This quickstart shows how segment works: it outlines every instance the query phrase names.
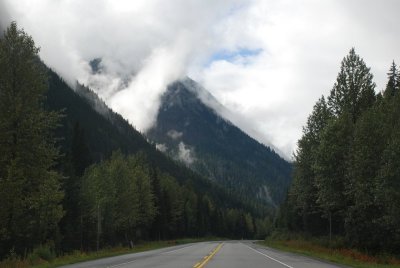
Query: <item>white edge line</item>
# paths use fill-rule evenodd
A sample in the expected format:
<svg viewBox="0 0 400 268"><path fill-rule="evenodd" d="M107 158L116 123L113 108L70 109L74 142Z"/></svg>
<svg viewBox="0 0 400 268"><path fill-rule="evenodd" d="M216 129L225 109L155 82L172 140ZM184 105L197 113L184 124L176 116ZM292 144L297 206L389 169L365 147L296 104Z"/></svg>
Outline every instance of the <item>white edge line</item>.
<svg viewBox="0 0 400 268"><path fill-rule="evenodd" d="M126 262L124 263L120 263L115 265L109 266L106 267L108 268L112 268L121 266L135 262L137 260L133 260L133 261ZM178 251L189 247L193 246L195 245L188 245L190 246L185 246L181 248L174 250L169 251L160 253L160 255L164 254Z"/></svg>
<svg viewBox="0 0 400 268"><path fill-rule="evenodd" d="M187 248L194 246L196 244L192 244L192 245L185 246L181 248L173 250L160 253L160 255L170 253L179 251L184 249Z"/></svg>
<svg viewBox="0 0 400 268"><path fill-rule="evenodd" d="M282 262L278 260L263 253L249 246L244 244L245 246L254 251L270 259L283 265L289 268L295 268Z"/></svg>

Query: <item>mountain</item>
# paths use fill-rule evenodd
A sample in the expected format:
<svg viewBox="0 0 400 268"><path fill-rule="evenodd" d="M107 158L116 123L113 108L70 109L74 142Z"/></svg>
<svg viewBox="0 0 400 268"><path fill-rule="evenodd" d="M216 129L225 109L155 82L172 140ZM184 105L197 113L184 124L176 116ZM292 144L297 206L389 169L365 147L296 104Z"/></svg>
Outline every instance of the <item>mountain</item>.
<svg viewBox="0 0 400 268"><path fill-rule="evenodd" d="M140 152L144 152L148 157L150 162L158 169L163 172L166 172L182 183L187 183L192 185L200 192L213 192L215 189L215 197L219 196L234 200L234 197L227 197L228 194L221 188L205 179L184 166L177 163L160 152L151 144L147 141L145 137L133 127L120 115L112 111L95 93L85 86L78 85L76 91L71 89L55 72L49 70L49 90L46 97L46 107L50 110L62 111L63 118L55 136L59 137L61 150L64 156L70 154L73 144L74 133L78 124L84 136L84 140L90 162L99 162L110 157L113 151L119 150L126 154L134 154Z"/></svg>
<svg viewBox="0 0 400 268"><path fill-rule="evenodd" d="M78 124L84 136L84 140L90 162L98 162L103 160L109 158L113 151L119 150L126 154L134 154L140 152L144 152L148 157L151 164L162 172L166 172L175 178L180 182L195 188L200 193L207 193L212 195L221 202L225 206L242 206L246 207L246 205L221 187L170 158L163 153L156 149L154 145L148 142L147 138L139 132L127 121L120 115L111 110L94 92L87 87L78 84L76 90L71 89L55 72L49 69L49 90L46 96L46 107L50 110L62 111L63 117L56 134L60 139L59 143L63 154L66 155L70 154L73 143L73 136Z"/></svg>
<svg viewBox="0 0 400 268"><path fill-rule="evenodd" d="M275 151L252 138L230 122L219 115L217 110L225 109L213 96L193 80L187 78L170 85L162 97L161 104L157 117L156 123L146 134L149 139L155 143L157 148L174 158L183 162L189 167L197 172L245 198L253 198L275 205L280 204L283 200L291 180L292 165L279 156Z"/></svg>
<svg viewBox="0 0 400 268"><path fill-rule="evenodd" d="M160 151L118 114L112 111L95 93L85 86L77 85L76 90L72 90L57 74L49 69L49 90L46 97L45 107L50 110L62 111L63 117L56 134L62 154L58 168L65 177L63 188L65 195L63 206L67 213L60 224L62 233L65 237L64 248L68 250L79 248L82 239L80 217L80 188L82 175L91 163L103 163L108 160L113 152L118 150L127 155L145 155L145 161L150 170L155 202L158 212L156 218L151 226L142 227L150 234L144 239L169 239L184 236L196 236L213 235L231 237L264 237L266 232L264 220L273 213L270 206L242 198L167 156ZM96 229L91 229L94 225L87 225L91 231L83 239L88 242L83 246L91 248L93 245Z"/></svg>
<svg viewBox="0 0 400 268"><path fill-rule="evenodd" d="M32 39L13 23L7 37L1 43L1 51L5 57L0 63L2 70L12 69L16 72L5 72L1 78L4 91L1 100L8 109L3 109L2 134L8 142L4 142L4 152L11 157L3 158L1 170L6 179L1 184L2 194L1 199L6 205L1 211L1 229L6 231L0 239L0 259L11 253L26 256L44 245L46 251L64 253L76 250L90 250L124 245L131 246L138 241L212 236L236 238L264 238L271 231L273 211L270 206L245 199L197 173L161 152L121 116L113 111L89 88L78 84L72 89L54 72L46 67L37 55ZM93 71L101 71L101 60L92 62ZM38 146L30 146L29 141L39 141ZM24 80L21 85L12 82ZM47 86L46 92L39 85ZM35 120L32 115L40 116Z"/></svg>

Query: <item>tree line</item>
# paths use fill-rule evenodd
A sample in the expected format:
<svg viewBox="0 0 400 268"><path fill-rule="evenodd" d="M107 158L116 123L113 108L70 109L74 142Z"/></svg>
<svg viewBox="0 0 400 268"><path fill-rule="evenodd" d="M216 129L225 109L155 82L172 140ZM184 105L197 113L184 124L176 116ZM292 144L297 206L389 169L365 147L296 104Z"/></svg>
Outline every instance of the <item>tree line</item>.
<svg viewBox="0 0 400 268"><path fill-rule="evenodd" d="M190 187L179 185L175 179L168 174L160 172L149 165L145 155L141 153L125 157L121 152L115 152L109 160L90 166L83 175L81 185L81 196L82 222L79 231L83 233L81 239L87 244L82 247L94 248L94 241L98 249L102 245L116 245L122 241L129 245L138 240L170 239L178 237L201 237L214 235L239 238L254 237L256 223L251 215L245 211L234 209L223 209L207 195L199 195ZM262 231L262 223L257 222L259 231Z"/></svg>
<svg viewBox="0 0 400 268"><path fill-rule="evenodd" d="M35 45L33 39L13 22L0 40L0 259L10 254L28 255L34 248L46 246L59 253L78 249L93 250L108 246L120 245L131 246L142 240L174 239L181 237L202 237L208 235L238 238L265 237L271 226L270 218L263 213L256 214L239 200L219 189L227 198L217 198L214 188L198 190L198 181L192 178L185 180L177 178L187 174L180 166L163 161L157 162L151 158L149 151L126 152L122 149L94 158L90 152L84 126L78 120L74 124L72 133L66 131L63 118L68 117L69 109L59 112L47 108L46 93L50 84L60 86L60 93L65 85L53 74L49 75L47 69L38 57L39 50ZM129 127L120 125L121 131L130 133ZM94 129L103 129L98 125L92 125ZM143 142L139 140L130 143L137 144ZM97 118L94 122L104 122ZM107 145L107 150L113 147Z"/></svg>
<svg viewBox="0 0 400 268"><path fill-rule="evenodd" d="M278 225L291 231L300 232L315 236L327 235L330 239L334 236L343 237L347 245L365 250L395 252L400 246L400 78L399 71L394 61L390 68L386 88L376 95L373 76L363 60L352 48L343 61L336 81L327 99L323 95L316 103L303 130L303 135L298 142L298 147L295 157L293 181L286 201L281 208Z"/></svg>

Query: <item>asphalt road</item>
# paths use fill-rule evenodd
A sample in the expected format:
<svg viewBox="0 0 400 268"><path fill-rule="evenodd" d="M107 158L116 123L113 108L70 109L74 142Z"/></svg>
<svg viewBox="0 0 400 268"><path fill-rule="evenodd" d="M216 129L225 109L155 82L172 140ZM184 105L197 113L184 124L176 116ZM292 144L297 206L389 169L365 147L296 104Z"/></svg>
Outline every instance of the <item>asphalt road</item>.
<svg viewBox="0 0 400 268"><path fill-rule="evenodd" d="M344 266L338 266L295 254L283 252L257 245L250 241L226 241L222 242L205 242L182 245L156 250L101 259L62 267L67 268L68 267L81 268L99 268L103 267L116 268L140 267L187 268L201 268L205 267L210 268L266 268L335 268Z"/></svg>

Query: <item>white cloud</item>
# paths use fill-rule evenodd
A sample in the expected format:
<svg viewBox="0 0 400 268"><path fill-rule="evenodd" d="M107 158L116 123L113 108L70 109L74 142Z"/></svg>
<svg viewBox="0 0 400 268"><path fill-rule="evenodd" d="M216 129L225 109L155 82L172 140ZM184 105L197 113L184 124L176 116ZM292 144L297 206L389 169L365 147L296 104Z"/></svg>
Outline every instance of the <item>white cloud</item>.
<svg viewBox="0 0 400 268"><path fill-rule="evenodd" d="M178 146L178 159L189 165L193 163L195 160L195 158L192 151L185 143L181 142L180 142Z"/></svg>
<svg viewBox="0 0 400 268"><path fill-rule="evenodd" d="M280 1L258 0L244 11L226 21L226 29L237 29L233 32L220 30L228 34L226 47L232 47L232 43L244 47L262 48L263 52L243 64L242 58L228 61L222 59L214 62L204 68L192 68L191 76L202 83L221 103L240 116L233 115L230 120L243 128L254 137L267 144L272 143L288 157L291 155L301 134L302 127L316 100L323 94L327 95L332 87L339 69L341 60L353 46L371 68L380 91L386 83L386 72L393 58L399 62L400 28L394 25L399 25L400 19L396 14L400 7L400 1L363 1L359 0L321 1L316 0L294 1L286 0Z"/></svg>
<svg viewBox="0 0 400 268"><path fill-rule="evenodd" d="M47 64L58 72L73 86L77 78L81 82L94 88L105 101L116 111L120 113L141 131L147 130L153 123L158 109L159 97L165 89L166 85L184 76L189 65L200 55L207 54L210 47L212 47L214 34L212 26L218 24L220 18L226 16L240 1L210 0L206 1L186 0L176 0L167 2L160 0L89 0L85 1L73 0L38 0L34 1L26 0L15 1L5 0L6 6L11 15L35 40L42 48L40 55ZM99 74L92 74L87 62L95 58L102 58L103 73Z"/></svg>
<svg viewBox="0 0 400 268"><path fill-rule="evenodd" d="M5 27L9 22L10 21L9 16L5 3L2 1L0 1L0 37L1 37L5 28Z"/></svg>
<svg viewBox="0 0 400 268"><path fill-rule="evenodd" d="M328 94L338 73L341 60L353 46L372 68L379 91L384 87L387 69L394 58L399 63L400 32L399 1L395 0L305 0L299 1L281 0L172 0L167 2L160 0L57 0L3 0L0 4L0 25L8 19L17 21L35 40L42 48L41 53L42 59L73 85L76 79L93 87L112 108L119 112L140 130L144 131L153 124L158 108L160 96L168 83L187 75L198 81L232 112L225 114L228 119L265 144L272 144L289 157L293 151L303 125L314 103L323 94ZM103 73L92 74L87 62L98 57L102 58ZM236 56L227 58L213 58L218 51L238 52ZM250 56L241 54L242 49L260 51Z"/></svg>
<svg viewBox="0 0 400 268"><path fill-rule="evenodd" d="M168 147L164 144L156 144L156 149L162 152L166 153L168 149Z"/></svg>
<svg viewBox="0 0 400 268"><path fill-rule="evenodd" d="M169 130L167 133L168 136L174 140L181 138L183 136L183 132L175 131L177 130L171 129L173 130Z"/></svg>

